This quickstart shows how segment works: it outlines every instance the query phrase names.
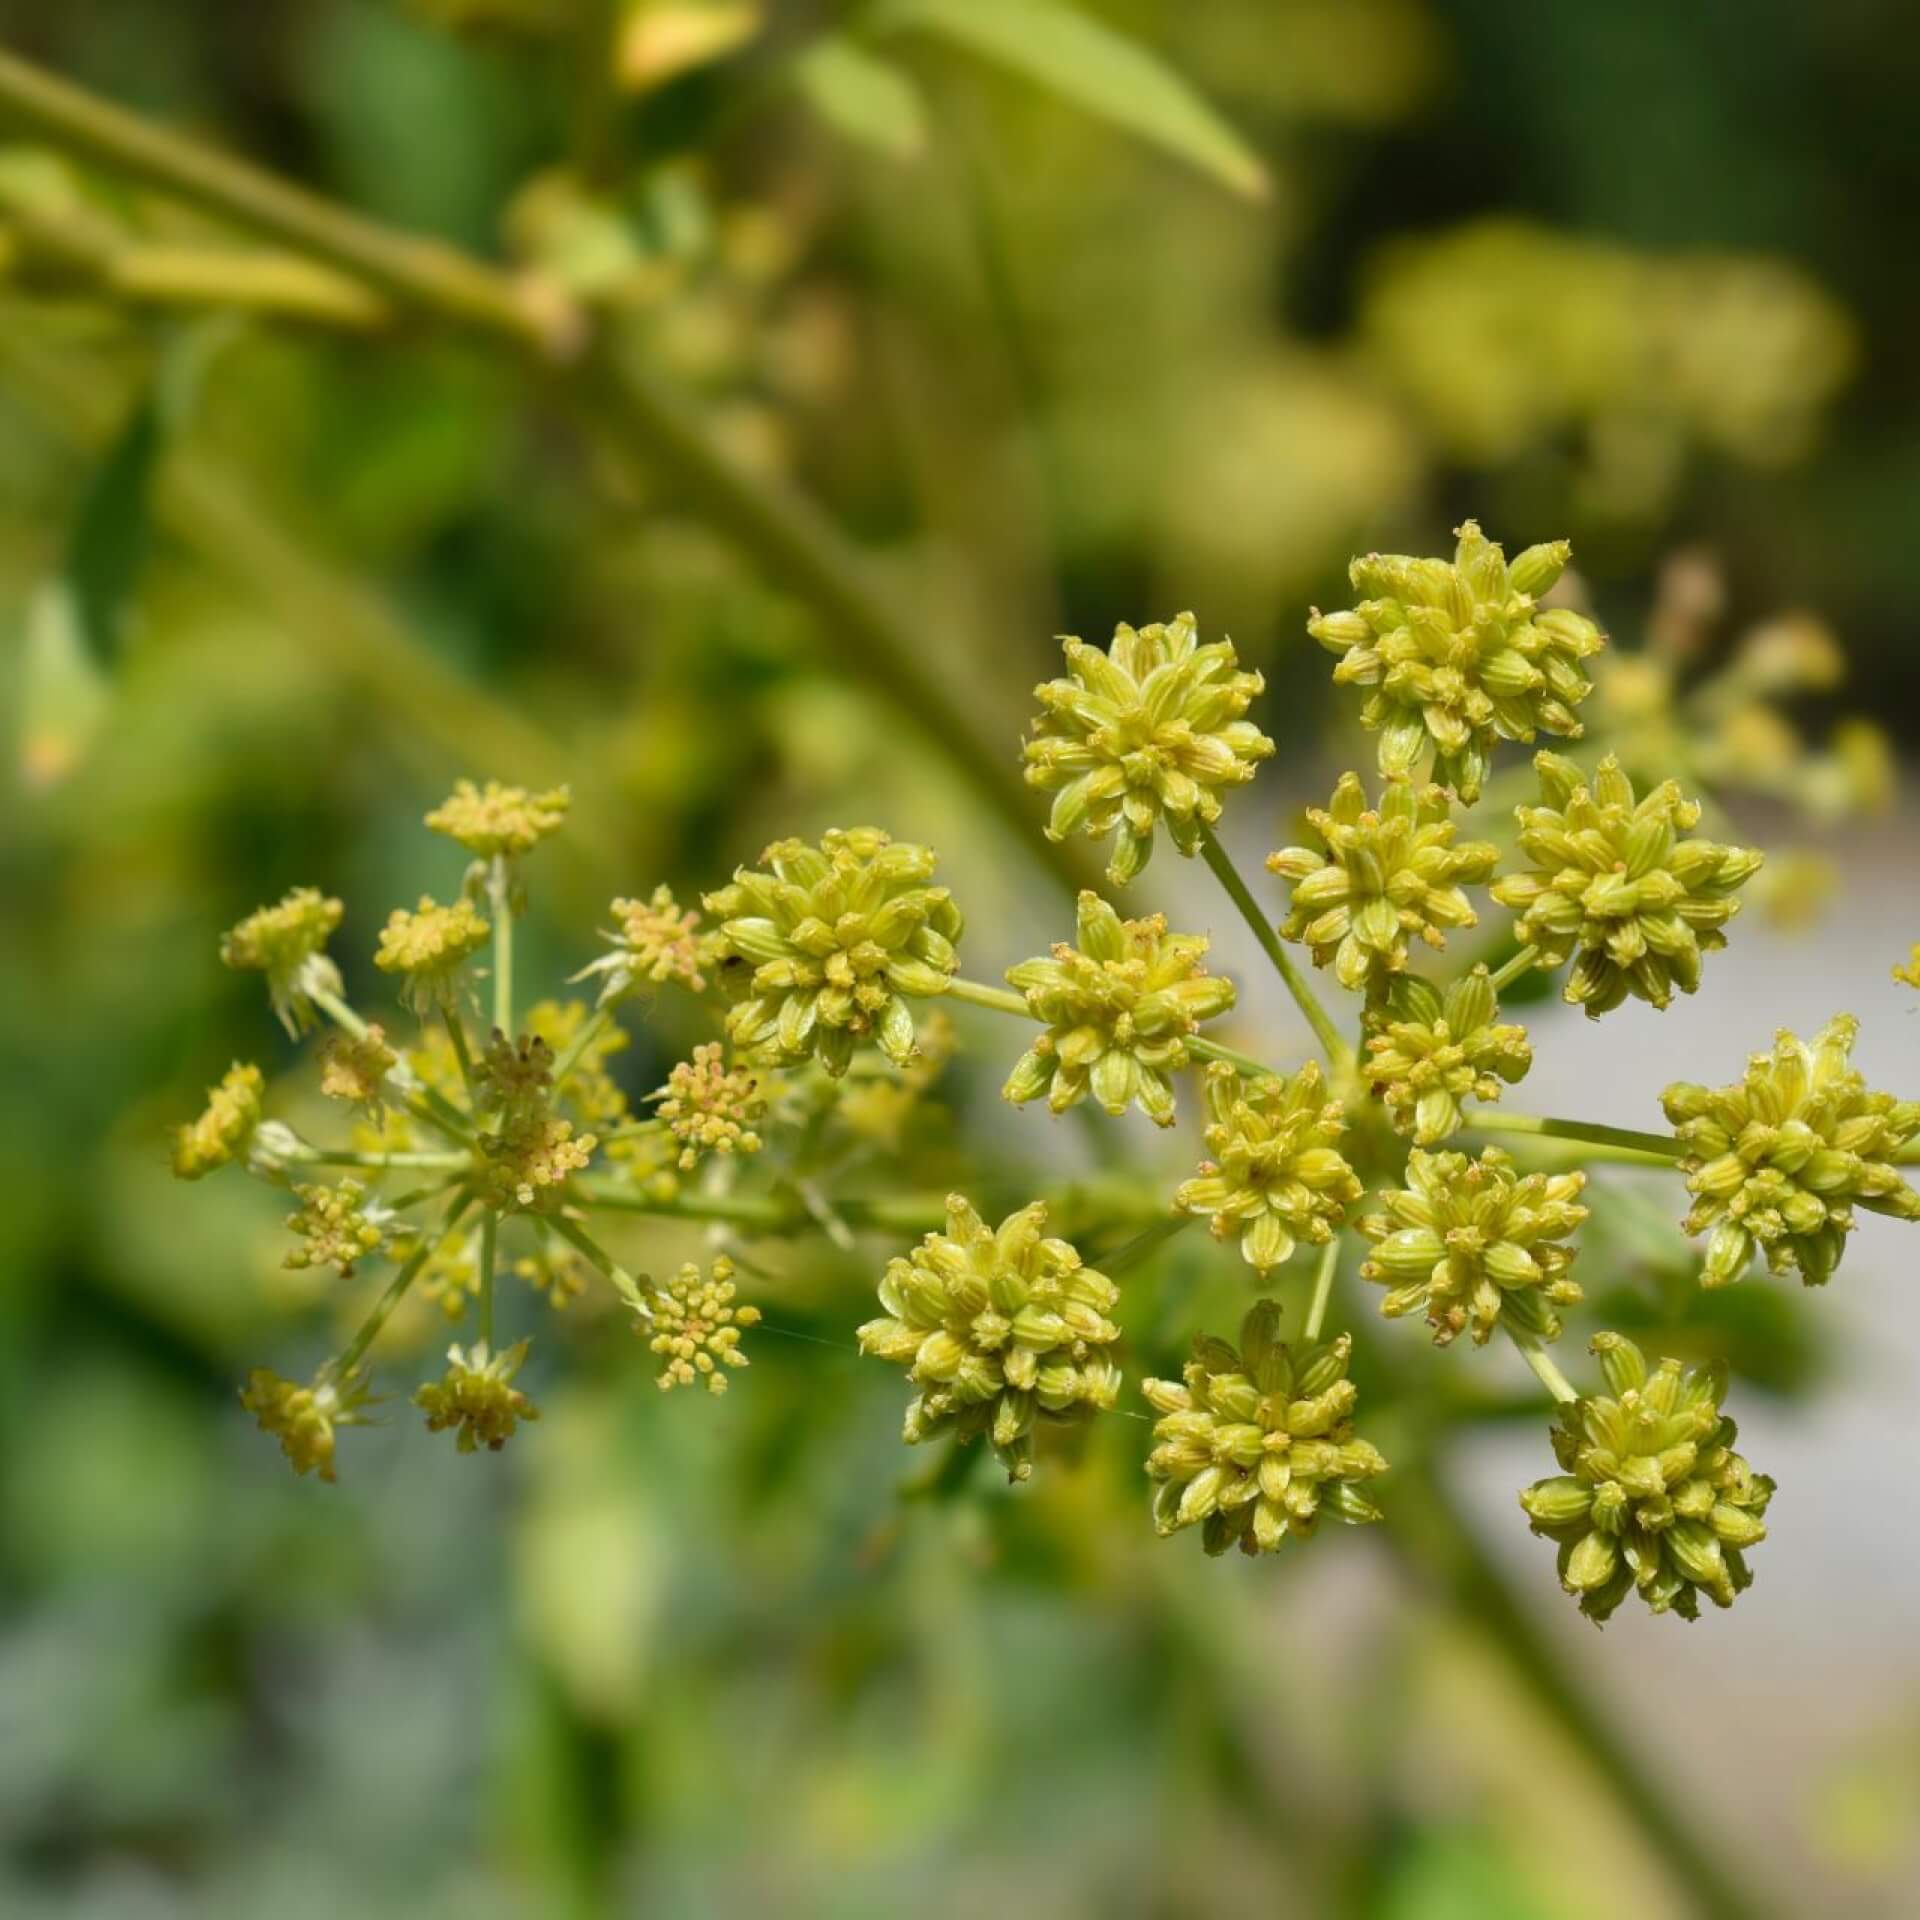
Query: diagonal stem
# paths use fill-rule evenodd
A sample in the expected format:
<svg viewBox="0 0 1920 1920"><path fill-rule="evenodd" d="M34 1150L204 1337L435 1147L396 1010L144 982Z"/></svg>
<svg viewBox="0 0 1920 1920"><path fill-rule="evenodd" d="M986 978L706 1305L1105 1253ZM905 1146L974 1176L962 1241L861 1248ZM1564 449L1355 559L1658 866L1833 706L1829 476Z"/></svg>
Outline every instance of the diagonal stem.
<svg viewBox="0 0 1920 1920"><path fill-rule="evenodd" d="M1475 1131L1577 1141L1630 1154L1638 1161L1672 1164L1688 1157L1689 1149L1673 1136L1565 1119L1510 1112L1502 1108L1477 1107L1468 1124Z"/></svg>
<svg viewBox="0 0 1920 1920"><path fill-rule="evenodd" d="M1355 1054L1287 951L1276 930L1260 908L1234 864L1209 826L1202 824L1200 846L1203 859L1227 893L1314 1032L1336 1078L1353 1069Z"/></svg>

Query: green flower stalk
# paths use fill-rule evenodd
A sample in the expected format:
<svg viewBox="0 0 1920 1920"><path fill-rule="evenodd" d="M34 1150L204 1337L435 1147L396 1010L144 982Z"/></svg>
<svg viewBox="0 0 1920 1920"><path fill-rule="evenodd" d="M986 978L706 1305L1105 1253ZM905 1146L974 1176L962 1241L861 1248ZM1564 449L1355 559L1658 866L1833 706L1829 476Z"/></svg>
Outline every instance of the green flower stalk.
<svg viewBox="0 0 1920 1920"><path fill-rule="evenodd" d="M208 1090L208 1106L197 1119L176 1129L173 1162L175 1177L195 1181L245 1155L261 1123L264 1082L260 1068L251 1064L235 1063L216 1086Z"/></svg>
<svg viewBox="0 0 1920 1920"><path fill-rule="evenodd" d="M1590 786L1572 760L1542 752L1534 759L1545 805L1517 808L1519 846L1533 868L1504 876L1491 889L1496 901L1519 912L1516 937L1538 948L1545 964L1556 967L1576 955L1563 997L1596 1017L1634 996L1665 1009L1675 987L1691 995L1700 985L1702 954L1725 946L1724 926L1740 909L1734 894L1761 868L1760 852L1687 837L1700 818L1699 803L1684 799L1677 783L1668 780L1641 798L1612 755L1602 762Z"/></svg>
<svg viewBox="0 0 1920 1920"><path fill-rule="evenodd" d="M1200 963L1210 944L1204 936L1169 934L1164 915L1123 921L1111 905L1089 890L1077 898L1078 945L1056 944L1050 958L1033 958L1008 970L1006 977L1046 1030L1019 1060L1002 1091L1008 1100L1021 1105L1045 1095L1052 1112L1061 1113L1089 1095L1116 1117L1133 1104L1160 1126L1171 1125L1176 1111L1171 1074L1189 1063L1188 1041L1201 1022L1231 1009L1236 996L1231 980L1206 974Z"/></svg>
<svg viewBox="0 0 1920 1920"><path fill-rule="evenodd" d="M1447 794L1437 786L1417 788L1403 776L1389 777L1377 808L1369 809L1359 777L1349 771L1340 778L1327 809L1309 809L1308 817L1326 851L1292 846L1269 855L1267 866L1292 883L1291 909L1279 928L1284 938L1307 945L1317 967L1332 964L1337 980L1352 991L1379 991L1408 964L1410 934L1437 948L1445 946L1444 929L1473 926L1477 919L1462 888L1491 878L1499 851L1489 842L1454 843L1456 831Z"/></svg>
<svg viewBox="0 0 1920 1920"><path fill-rule="evenodd" d="M1180 1382L1143 1380L1142 1391L1159 1416L1146 1472L1157 1483L1151 1505L1156 1531L1163 1537L1199 1524L1205 1551L1214 1556L1237 1544L1247 1555L1276 1551L1286 1538L1310 1537L1324 1513L1350 1525L1378 1521L1380 1514L1360 1485L1388 1469L1378 1449L1354 1434L1352 1416L1358 1393L1347 1376L1349 1337L1292 1354L1278 1338L1280 1308L1269 1299L1252 1306L1241 1325L1238 1349L1217 1337L1199 1336Z"/></svg>
<svg viewBox="0 0 1920 1920"><path fill-rule="evenodd" d="M1198 646L1193 615L1185 612L1171 622L1135 629L1122 623L1106 653L1071 636L1062 641L1069 673L1035 689L1043 709L1024 748L1028 784L1055 794L1047 835L1057 842L1077 830L1097 839L1119 834L1106 874L1114 885L1126 884L1147 865L1161 821L1180 852L1191 857L1199 848L1201 828L1220 818L1222 790L1251 781L1258 762L1274 753L1274 743L1242 716L1265 685L1259 673L1241 671L1230 641Z"/></svg>
<svg viewBox="0 0 1920 1920"><path fill-rule="evenodd" d="M489 779L482 789L469 779L459 779L450 798L425 816L425 826L454 840L477 859L513 858L527 853L562 827L571 804L571 793L565 785L539 795Z"/></svg>
<svg viewBox="0 0 1920 1920"><path fill-rule="evenodd" d="M1871 1091L1851 1062L1859 1022L1844 1014L1829 1022L1810 1045L1781 1029L1772 1052L1750 1055L1742 1082L1719 1089L1675 1082L1662 1095L1664 1109L1690 1154L1684 1164L1695 1203L1684 1224L1690 1233L1708 1233L1701 1283L1712 1288L1738 1280L1759 1250L1775 1274L1797 1269L1808 1286L1827 1282L1839 1263L1857 1206L1905 1220L1920 1218L1920 1195L1901 1178L1895 1158L1920 1131L1920 1104Z"/></svg>
<svg viewBox="0 0 1920 1920"><path fill-rule="evenodd" d="M758 1061L798 1063L815 1056L831 1075L845 1074L859 1040L869 1037L892 1064L905 1067L917 1053L911 999L943 995L958 962L955 947L963 922L946 889L929 885L936 859L927 847L894 842L879 829L830 830L817 848L793 838L767 848L761 869L738 868L732 884L705 897L705 906L721 917L716 944L723 978L741 994L726 1020L733 1043Z"/></svg>
<svg viewBox="0 0 1920 1920"><path fill-rule="evenodd" d="M1407 1187L1381 1193L1385 1212L1361 1219L1359 1229L1374 1245L1361 1277L1390 1287L1381 1309L1388 1318L1423 1310L1439 1347L1449 1344L1464 1330L1480 1345L1502 1324L1540 1340L1555 1340L1563 1329L1556 1309L1579 1302L1583 1290L1568 1274L1576 1250L1561 1244L1589 1215L1578 1199L1586 1183L1584 1173L1517 1175L1510 1155L1489 1147L1475 1160L1459 1152L1430 1153L1415 1147L1406 1166Z"/></svg>
<svg viewBox="0 0 1920 1920"><path fill-rule="evenodd" d="M907 1411L903 1437L911 1445L949 1433L964 1443L984 1433L1014 1481L1031 1477L1036 1423L1079 1420L1114 1407L1121 1373L1107 1351L1120 1334L1110 1315L1119 1290L1063 1240L1043 1236L1048 1208L1037 1202L1009 1216L996 1231L987 1227L967 1199L949 1196L946 1232L929 1234L910 1255L890 1260L878 1292L887 1314L858 1328L861 1351L905 1366L917 1392Z"/></svg>
<svg viewBox="0 0 1920 1920"><path fill-rule="evenodd" d="M1775 1487L1733 1450L1736 1426L1719 1411L1727 1386L1724 1366L1685 1371L1678 1360L1665 1359L1650 1376L1641 1350L1619 1334L1603 1333L1593 1339L1610 1391L1563 1405L1551 1441L1564 1474L1537 1482L1519 1496L1534 1531L1558 1542L1560 1579L1588 1617L1602 1624L1634 1590L1653 1612L1697 1619L1700 1594L1724 1609L1752 1582L1744 1552L1765 1538L1763 1518Z"/></svg>
<svg viewBox="0 0 1920 1920"><path fill-rule="evenodd" d="M324 1370L308 1385L291 1382L265 1369L254 1369L240 1396L243 1405L255 1418L261 1430L275 1437L296 1474L314 1473L329 1484L335 1480L336 1435L339 1428L368 1423L365 1409L370 1400L365 1372L352 1372L339 1380Z"/></svg>
<svg viewBox="0 0 1920 1920"><path fill-rule="evenodd" d="M483 1447L496 1452L502 1449L522 1421L537 1421L541 1413L527 1395L512 1385L531 1343L524 1339L505 1351L494 1355L483 1341L465 1349L456 1344L448 1349L448 1368L440 1382L422 1385L414 1395L415 1404L425 1413L429 1432L456 1430L458 1451L469 1454Z"/></svg>
<svg viewBox="0 0 1920 1920"><path fill-rule="evenodd" d="M1517 1084L1531 1068L1532 1055L1525 1027L1499 1023L1499 1002L1487 967L1478 966L1443 990L1409 972L1395 975L1381 1004L1368 1009L1365 1073L1396 1129L1424 1148L1444 1141L1463 1124L1465 1101L1498 1102L1503 1084Z"/></svg>
<svg viewBox="0 0 1920 1920"><path fill-rule="evenodd" d="M1385 775L1409 774L1432 760L1432 778L1470 803L1478 798L1494 746L1499 740L1532 741L1537 730L1574 738L1583 731L1575 710L1593 689L1581 665L1606 644L1594 623L1569 609L1539 610L1536 604L1563 572L1571 549L1562 541L1529 547L1508 566L1501 550L1471 520L1460 528L1454 561L1375 553L1353 561L1349 578L1364 600L1355 609L1311 616L1307 632L1339 658L1334 679L1370 690L1360 712L1363 725L1380 732L1379 769Z"/></svg>
<svg viewBox="0 0 1920 1920"><path fill-rule="evenodd" d="M1247 1079L1226 1063L1215 1063L1208 1071L1204 1091L1210 1122L1204 1134L1210 1158L1176 1192L1172 1203L1177 1211L1207 1218L1216 1240L1237 1234L1242 1256L1261 1276L1290 1259L1299 1241L1325 1246L1362 1192L1362 1184L1336 1146L1347 1125L1343 1106L1329 1098L1320 1065L1311 1062L1288 1080L1273 1076Z"/></svg>
<svg viewBox="0 0 1920 1920"><path fill-rule="evenodd" d="M437 905L430 895L422 895L416 910L394 909L381 934L374 965L383 972L401 975L401 1002L422 1016L452 1009L458 1002L464 965L488 940L491 928L465 896L446 906Z"/></svg>
<svg viewBox="0 0 1920 1920"><path fill-rule="evenodd" d="M220 958L229 969L259 971L266 976L271 1007L289 1034L297 1038L314 1023L313 993L340 993L340 973L324 951L327 941L340 924L344 913L343 903L310 887L295 888L274 906L260 908L237 924L221 939Z"/></svg>

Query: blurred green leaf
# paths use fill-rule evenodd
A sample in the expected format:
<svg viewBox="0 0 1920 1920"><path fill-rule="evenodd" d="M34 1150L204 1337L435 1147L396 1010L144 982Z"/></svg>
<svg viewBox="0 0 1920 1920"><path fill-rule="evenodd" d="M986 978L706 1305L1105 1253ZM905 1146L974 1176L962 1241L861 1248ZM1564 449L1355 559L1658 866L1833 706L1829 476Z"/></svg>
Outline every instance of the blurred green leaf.
<svg viewBox="0 0 1920 1920"><path fill-rule="evenodd" d="M821 118L846 138L895 158L912 158L925 149L926 117L923 100L910 78L897 67L837 36L827 36L810 47L795 66L795 79L800 91Z"/></svg>
<svg viewBox="0 0 1920 1920"><path fill-rule="evenodd" d="M111 663L123 641L130 602L150 538L149 500L152 476L165 439L157 397L151 392L137 404L101 464L84 499L67 552L67 579L80 637L98 663Z"/></svg>
<svg viewBox="0 0 1920 1920"><path fill-rule="evenodd" d="M31 788L49 788L67 777L82 761L106 711L109 695L106 677L87 646L72 588L63 578L43 581L30 597L25 615L20 664L20 729L15 751L21 780Z"/></svg>
<svg viewBox="0 0 1920 1920"><path fill-rule="evenodd" d="M891 0L874 15L872 26L878 32L916 31L935 34L1016 72L1045 89L1179 157L1236 193L1255 199L1265 197L1269 183L1266 168L1243 139L1184 78L1146 48L1103 23L1056 0Z"/></svg>

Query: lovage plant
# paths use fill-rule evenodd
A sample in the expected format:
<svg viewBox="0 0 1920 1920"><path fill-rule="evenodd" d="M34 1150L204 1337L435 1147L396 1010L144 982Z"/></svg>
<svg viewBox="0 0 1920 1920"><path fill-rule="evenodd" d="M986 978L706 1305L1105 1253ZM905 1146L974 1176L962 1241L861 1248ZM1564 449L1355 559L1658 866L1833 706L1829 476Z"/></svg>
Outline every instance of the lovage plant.
<svg viewBox="0 0 1920 1920"><path fill-rule="evenodd" d="M1024 750L1029 782L1053 796L1048 834L1108 843L1113 888L1137 883L1161 834L1209 868L1306 1018L1319 1058L1253 1058L1206 1030L1236 1003L1203 938L1085 891L1072 934L988 985L962 970L963 918L930 850L866 825L780 841L689 910L662 887L612 901L604 947L580 972L594 999L518 1000L512 933L539 844L565 827L569 796L464 782L426 821L470 857L455 894L393 911L373 956L405 1011L376 1020L349 1004L328 947L344 925L341 902L304 887L230 931L221 957L265 976L270 1004L295 1036L324 1023L319 1086L348 1127L341 1145L319 1145L268 1115L261 1070L236 1063L176 1144L183 1178L234 1162L291 1193L289 1266L391 1269L357 1332L308 1380L255 1372L241 1397L298 1470L333 1478L339 1433L372 1417L375 1343L410 1290L430 1286L473 1334L414 1396L429 1428L496 1451L539 1412L518 1380L529 1343L496 1295L506 1273L562 1306L598 1276L662 1366L658 1383L725 1389L762 1317L729 1253L658 1282L629 1261L636 1217L691 1217L734 1237L822 1231L844 1248L892 1237L858 1347L906 1375L906 1442L986 1443L1016 1482L1045 1468L1050 1433L1106 1417L1132 1396L1119 1304L1176 1231L1197 1218L1260 1285L1298 1261L1311 1275L1298 1328L1260 1296L1228 1338L1199 1329L1180 1380L1140 1378L1152 1525L1252 1554L1393 1512L1393 1478L1349 1371L1360 1327L1330 1333L1342 1272L1380 1287L1384 1315L1424 1317L1435 1344L1510 1342L1557 1405L1553 1473L1519 1496L1532 1529L1558 1545L1560 1582L1601 1622L1628 1596L1689 1619L1746 1587L1774 1485L1735 1451L1725 1366L1649 1358L1617 1331L1592 1334L1598 1378L1583 1389L1553 1355L1582 1304L1581 1238L1611 1195L1588 1175L1606 1161L1665 1171L1689 1195L1702 1287L1726 1286L1757 1262L1827 1282L1861 1207L1911 1220L1920 1105L1872 1089L1851 1061L1857 1025L1842 1014L1809 1043L1785 1033L1729 1087L1670 1086L1660 1132L1511 1110L1534 1053L1500 996L1539 973L1595 1020L1635 998L1661 1010L1702 989L1762 856L1704 833L1703 801L1671 778L1637 782L1615 757L1542 750L1507 845L1466 828L1502 779L1501 749L1547 733L1576 750L1605 637L1586 615L1548 599L1569 560L1563 541L1506 556L1469 522L1450 560L1374 554L1353 563L1357 605L1309 620L1378 743L1377 766L1342 773L1306 844L1271 854L1287 900L1263 908L1215 833L1227 799L1275 749L1248 715L1263 683L1190 617L1118 633L1107 650L1071 638ZM952 1050L955 1001L1022 1023L1003 1090L1010 1103L1201 1121L1207 1157L1160 1201L1065 1237L1046 1193L996 1219L967 1196L853 1191L826 1142L840 1131L883 1153ZM629 1038L621 1020L671 989L714 1004L714 1031L636 1111L607 1063ZM1487 899L1515 915L1502 963L1429 961L1479 922Z"/></svg>

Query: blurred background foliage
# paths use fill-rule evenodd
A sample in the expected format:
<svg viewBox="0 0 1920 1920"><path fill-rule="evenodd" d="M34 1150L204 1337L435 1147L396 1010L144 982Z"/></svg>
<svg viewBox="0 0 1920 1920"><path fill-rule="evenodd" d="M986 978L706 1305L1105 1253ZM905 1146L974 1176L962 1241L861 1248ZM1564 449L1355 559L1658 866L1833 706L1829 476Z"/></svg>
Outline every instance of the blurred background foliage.
<svg viewBox="0 0 1920 1920"><path fill-rule="evenodd" d="M611 1320L583 1302L542 1334L542 1424L502 1462L460 1460L398 1417L355 1447L337 1490L292 1481L234 1401L243 1367L320 1351L319 1302L276 1270L280 1206L254 1188L174 1189L164 1132L234 1056L289 1067L250 987L213 964L217 930L298 882L344 894L353 954L392 904L455 880L417 821L459 772L575 785L576 825L543 859L524 971L554 982L585 958L613 893L708 885L774 835L866 817L943 849L982 978L1061 929L1063 906L1003 783L1050 636L1195 609L1270 677L1268 818L1319 792L1344 739L1304 607L1342 602L1346 555L1373 545L1429 552L1470 511L1512 544L1569 532L1588 593L1630 659L1601 690L1608 739L1658 775L1680 759L1809 848L1891 798L1891 750L1920 723L1916 298L1920 38L1892 0L1680 8L1648 0L1523 15L1484 0L877 0L867 7L726 0L0 0L0 45L391 224L494 260L560 351L578 316L672 396L734 491L583 382L115 168L76 161L0 105L0 686L12 764L0 825L0 1908L19 1915L953 1913L1508 1915L1756 1910L1677 1861L1661 1821L1860 1911L1902 1911L1920 1740L1893 1696L1787 1836L1693 1820L1606 1746L1527 1656L1533 1631L1459 1540L1342 1538L1287 1566L1212 1566L1151 1540L1127 1421L1014 1497L978 1480L902 1494L898 1383L849 1349L882 1249L763 1249L770 1326L724 1404L663 1400ZM1796 1298L1763 1283L1701 1297L1661 1196L1596 1212L1586 1269L1603 1315L1733 1356L1748 1393L1807 1394L1824 1376ZM1112 1133L1001 1124L992 1036L907 1123L901 1160L927 1186L964 1164L1013 1191L1037 1152L1098 1186ZM1384 1340L1362 1370L1412 1505L1465 1428L1542 1420L1534 1400ZM739 492L807 495L886 596L906 673L807 574L740 532ZM1238 1318L1238 1272L1178 1242L1127 1332L1164 1365L1186 1327ZM616 1067L638 1093L705 1032L665 1000ZM1824 870L1787 863L1779 915L1810 914ZM656 1227L635 1248L659 1272L700 1244Z"/></svg>

